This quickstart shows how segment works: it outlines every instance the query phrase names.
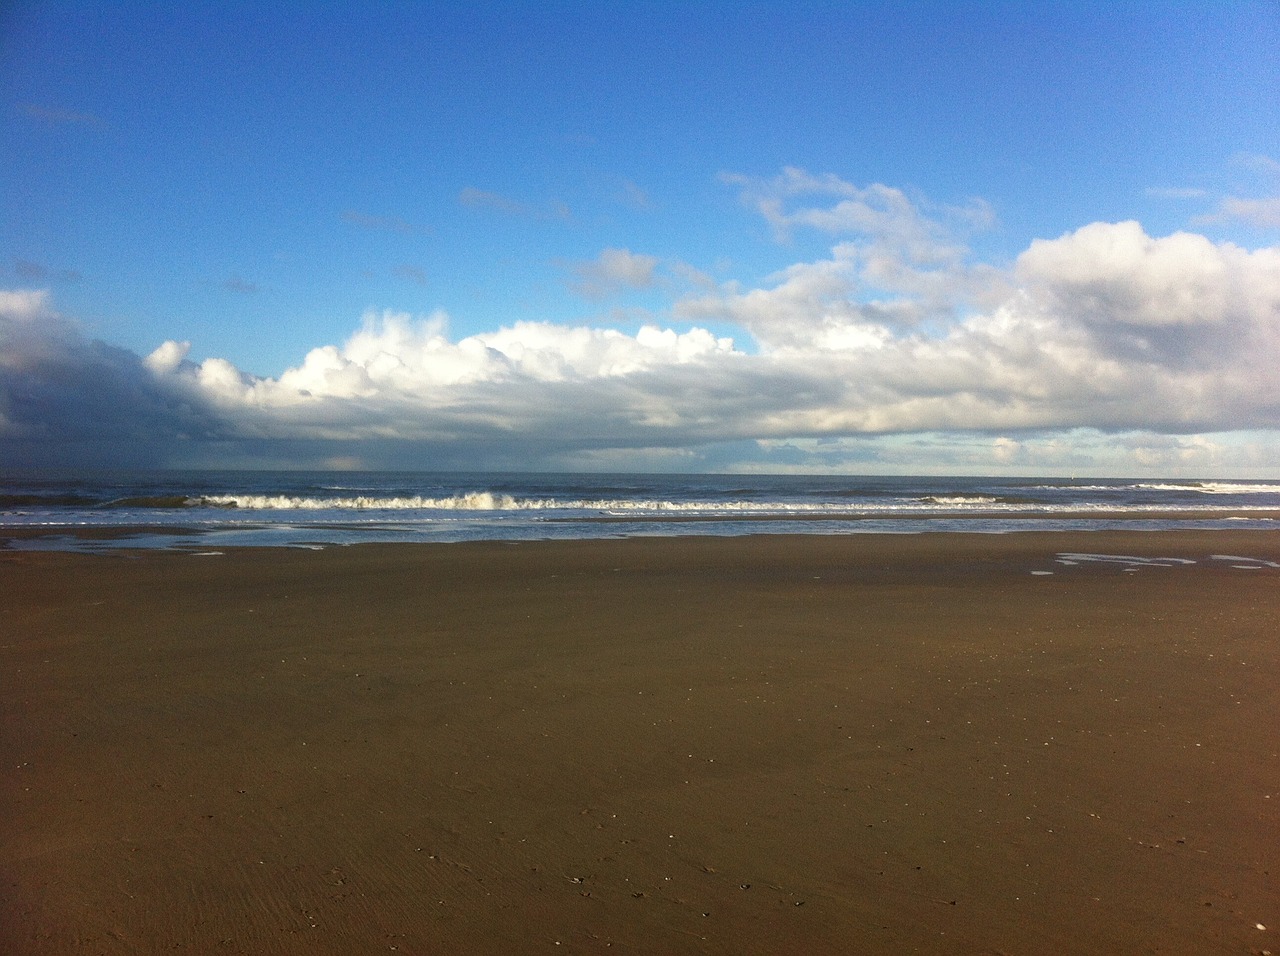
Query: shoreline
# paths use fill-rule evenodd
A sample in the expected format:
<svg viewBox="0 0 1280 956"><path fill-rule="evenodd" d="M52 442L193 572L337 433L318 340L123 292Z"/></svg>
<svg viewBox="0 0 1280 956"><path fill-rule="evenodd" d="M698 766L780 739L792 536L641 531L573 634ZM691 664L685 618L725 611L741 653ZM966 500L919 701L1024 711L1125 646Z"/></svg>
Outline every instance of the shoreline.
<svg viewBox="0 0 1280 956"><path fill-rule="evenodd" d="M55 543L63 539L75 542L122 542L120 550L189 550L204 540L235 535L239 540L216 546L230 551L245 548L300 548L396 545L453 545L471 543L534 543L619 540L649 537L716 537L725 538L810 536L815 537L973 534L983 536L1030 534L1280 534L1280 511L1245 512L1228 509L1194 514L1178 511L1097 513L913 515L820 515L798 514L749 518L735 515L670 515L559 517L541 519L542 527L557 528L577 524L588 528L618 525L660 529L664 526L737 526L730 532L691 535L638 533L603 536L594 535L538 535L538 524L488 537L431 538L430 529L410 526L330 523L275 526L265 523L215 527L177 524L76 524L0 525L0 552L33 550L76 551ZM878 527L868 530L852 530L873 523L901 526L902 531ZM325 537L326 531L358 536L350 541ZM1068 527L1036 527L1051 522L1080 522ZM162 542L184 538L191 541L169 549ZM835 530L778 530L829 525ZM964 524L996 523L1000 526L966 529ZM287 529L293 538L282 541L272 535ZM1215 527L1197 526L1197 522L1223 522ZM105 548L78 553L105 553L113 549ZM947 527L922 527L928 523L945 523ZM263 541L243 540L261 534ZM424 535L420 540L411 537L417 531ZM1115 527L1113 521L1131 525ZM131 548L128 540L139 539Z"/></svg>
<svg viewBox="0 0 1280 956"><path fill-rule="evenodd" d="M0 687L5 825L0 850L0 922L12 953L138 952L170 948L251 953L438 952L826 953L951 952L1262 952L1280 925L1280 788L1274 729L1280 706L1280 567L1235 568L1219 554L1280 563L1280 532L1182 530L683 537L229 549L218 555L128 548L102 555L0 549ZM1070 553L1189 558L1191 565L1058 563Z"/></svg>

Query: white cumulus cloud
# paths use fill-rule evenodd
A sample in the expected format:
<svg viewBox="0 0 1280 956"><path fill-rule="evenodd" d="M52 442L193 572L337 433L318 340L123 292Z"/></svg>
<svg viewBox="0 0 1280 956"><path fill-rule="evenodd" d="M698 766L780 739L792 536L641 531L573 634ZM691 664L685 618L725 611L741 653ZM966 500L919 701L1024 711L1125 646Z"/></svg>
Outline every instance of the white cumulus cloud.
<svg viewBox="0 0 1280 956"><path fill-rule="evenodd" d="M446 316L369 311L345 343L318 345L278 377L254 377L217 356L193 362L186 342L165 342L145 358L86 338L74 324L55 315L45 292L0 292L0 436L28 454L39 443L144 436L160 444L326 442L325 457L412 447L417 462L519 467L608 460L631 449L645 460L676 460L704 448L752 442L766 461L784 453L816 462L855 441L876 442L883 455L932 454L959 467L1076 467L1083 456L1119 469L1210 462L1221 442L1196 435L1280 429L1280 247L1246 248L1187 232L1151 237L1137 222L1093 223L1053 239L1034 240L1008 267L979 262L965 245L963 215L913 202L902 194L790 170L769 182L734 180L769 222L821 230L834 240L827 256L791 265L755 287L705 282L672 303L669 322L652 321L636 331L530 320L455 339ZM610 248L580 274L629 287L653 282L657 259ZM947 441L907 436L981 435L948 460ZM707 330L725 324L743 331L739 342Z"/></svg>

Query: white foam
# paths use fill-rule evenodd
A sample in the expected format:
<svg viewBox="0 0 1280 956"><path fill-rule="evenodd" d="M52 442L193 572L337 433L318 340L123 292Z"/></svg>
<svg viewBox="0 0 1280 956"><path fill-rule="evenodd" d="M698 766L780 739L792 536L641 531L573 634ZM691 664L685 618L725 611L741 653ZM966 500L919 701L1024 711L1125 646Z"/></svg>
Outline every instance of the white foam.
<svg viewBox="0 0 1280 956"><path fill-rule="evenodd" d="M945 515L959 512L1051 515L1061 510L1102 515L1113 513L1191 513L1214 510L1212 505L1129 505L1093 503L1073 503L1063 508L1028 502L1004 502L991 497L953 496L883 502L701 501L676 501L656 499L572 499L520 497L485 491L439 497L421 496L307 496L234 494L205 496L201 501L207 506L254 510L285 511L440 511L471 512L592 511L621 516L642 514L723 515ZM1246 510L1269 510L1250 507Z"/></svg>
<svg viewBox="0 0 1280 956"><path fill-rule="evenodd" d="M384 497L362 496L338 497L317 497L274 495L210 495L202 499L206 505L250 510L355 510L520 511L583 510L620 515L643 513L713 514L785 514L934 513L968 507L989 510L996 498L943 498L909 502L852 504L845 502L726 501L675 501L656 499L582 499L526 498L488 492L472 492L444 497L410 496ZM1000 510L1037 510L1032 505L1003 505Z"/></svg>
<svg viewBox="0 0 1280 956"><path fill-rule="evenodd" d="M1047 484L1028 486L1030 490L1036 490L1084 492L1121 492L1136 489L1153 491L1190 492L1205 494L1280 494L1280 484L1248 482L1237 482L1189 481L1187 482L1142 482L1130 484Z"/></svg>
<svg viewBox="0 0 1280 956"><path fill-rule="evenodd" d="M1269 561L1269 560L1250 557L1226 555L1215 555L1210 556L1211 560L1216 560L1234 562L1247 562L1247 565L1236 564L1232 566L1254 568L1263 567L1280 568L1280 562Z"/></svg>
<svg viewBox="0 0 1280 956"><path fill-rule="evenodd" d="M1280 484L1213 482L1172 483L1143 483L1136 485L1137 488L1149 490L1197 492L1207 494L1280 494Z"/></svg>
<svg viewBox="0 0 1280 956"><path fill-rule="evenodd" d="M1193 559L1173 557L1144 557L1125 555L1091 554L1087 553L1059 553L1057 557L1058 561L1065 564L1073 564L1083 562L1116 563L1131 566L1171 567L1178 565L1189 565L1197 563Z"/></svg>

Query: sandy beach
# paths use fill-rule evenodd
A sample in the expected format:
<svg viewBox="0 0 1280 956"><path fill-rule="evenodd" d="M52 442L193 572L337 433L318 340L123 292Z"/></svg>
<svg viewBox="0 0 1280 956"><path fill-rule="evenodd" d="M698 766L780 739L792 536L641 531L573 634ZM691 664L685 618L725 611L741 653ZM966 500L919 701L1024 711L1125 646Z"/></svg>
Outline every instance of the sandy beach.
<svg viewBox="0 0 1280 956"><path fill-rule="evenodd" d="M239 550L213 554L152 551L97 555L0 551L0 780L0 948L9 953L916 953L1280 953L1280 567L1280 536L1267 532L793 536ZM1160 566L1056 559L1073 553L1183 558Z"/></svg>

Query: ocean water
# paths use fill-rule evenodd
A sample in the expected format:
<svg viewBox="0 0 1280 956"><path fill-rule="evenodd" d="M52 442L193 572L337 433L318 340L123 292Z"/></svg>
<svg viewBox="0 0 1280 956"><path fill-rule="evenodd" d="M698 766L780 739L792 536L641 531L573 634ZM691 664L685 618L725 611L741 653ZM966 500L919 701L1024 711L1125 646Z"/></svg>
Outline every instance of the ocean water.
<svg viewBox="0 0 1280 956"><path fill-rule="evenodd" d="M1042 478L913 477L345 472L156 471L89 475L0 475L0 529L18 529L8 547L95 550L125 546L199 549L250 545L316 547L367 542L438 542L596 538L642 535L840 534L870 532L913 533L936 531L1002 532L1024 530L1280 528L1280 484L1259 481L1117 480ZM101 535L107 528L128 528L128 534Z"/></svg>

